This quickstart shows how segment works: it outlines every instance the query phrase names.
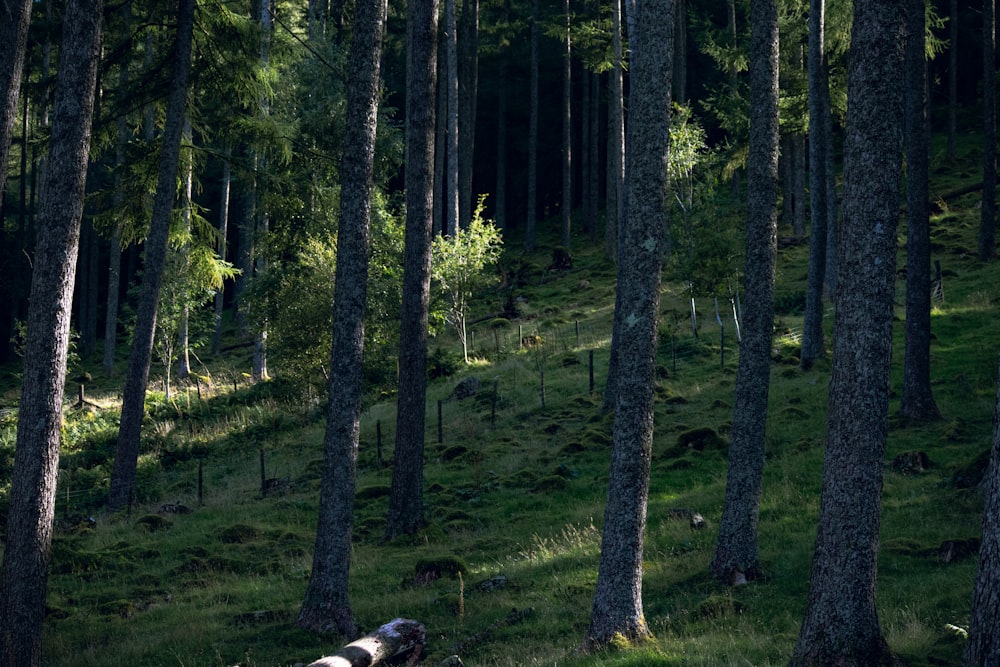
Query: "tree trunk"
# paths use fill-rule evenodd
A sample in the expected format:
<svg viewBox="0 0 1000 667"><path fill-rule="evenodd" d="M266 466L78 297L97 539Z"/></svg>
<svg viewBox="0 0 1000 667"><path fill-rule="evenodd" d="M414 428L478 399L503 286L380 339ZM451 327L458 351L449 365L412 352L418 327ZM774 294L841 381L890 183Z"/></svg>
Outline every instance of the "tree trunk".
<svg viewBox="0 0 1000 667"><path fill-rule="evenodd" d="M907 419L922 420L939 418L940 413L932 395L930 379L931 305L931 264L928 191L930 141L927 108L927 73L925 51L925 0L908 0L907 9L908 37L906 51L906 132L907 244L905 346L903 380L900 414Z"/></svg>
<svg viewBox="0 0 1000 667"><path fill-rule="evenodd" d="M411 0L407 6L406 198L406 228L402 310L400 319L399 378L394 464L385 537L388 541L402 534L414 534L424 523L422 498L426 401L426 375L434 171L434 105L437 67L436 58L438 0Z"/></svg>
<svg viewBox="0 0 1000 667"><path fill-rule="evenodd" d="M604 248L606 259L616 259L620 225L624 200L624 157L625 147L622 68L621 0L612 0L612 52L613 64L609 72L608 127L608 145L607 154L608 172L605 223L605 243Z"/></svg>
<svg viewBox="0 0 1000 667"><path fill-rule="evenodd" d="M190 298L189 281L187 277L189 273L190 255L190 240L179 251L182 255L181 264L185 282L180 291L183 303L178 332L178 364L177 375L179 379L186 379L190 374L190 361L189 348L190 342L189 327L190 311L189 306ZM186 234L190 239L192 221L193 193L193 158L189 149L187 158L183 166L182 219ZM190 147L193 139L192 130L189 119L185 119L182 135L182 141Z"/></svg>
<svg viewBox="0 0 1000 667"><path fill-rule="evenodd" d="M825 115L825 124L824 139L826 143L825 155L826 159L826 199L827 217L826 230L825 275L824 282L827 298L831 300L835 298L837 283L836 273L837 265L837 235L839 204L837 193L837 177L835 167L833 136L833 115L830 109L829 91L827 90L827 105L828 111Z"/></svg>
<svg viewBox="0 0 1000 667"><path fill-rule="evenodd" d="M715 576L727 584L758 578L760 571L757 530L764 459L765 432L770 376L773 321L773 291L775 278L779 134L778 121L778 13L776 0L761 0L751 5L750 116L749 152L747 170L748 200L746 231L746 258L744 271L746 312L743 319L725 501L716 547L710 567Z"/></svg>
<svg viewBox="0 0 1000 667"><path fill-rule="evenodd" d="M641 0L638 6L641 29L631 65L632 97L627 156L628 220L621 246L627 250L619 267L619 303L629 312L618 332L618 388L613 434L612 454L599 569L591 618L584 642L590 648L606 647L617 635L632 640L650 635L642 610L643 550L653 428L653 394L659 302L662 232L664 225L666 185L664 137L668 136L672 64L670 49L662 47L673 43L673 0Z"/></svg>
<svg viewBox="0 0 1000 667"><path fill-rule="evenodd" d="M12 0L4 5L7 15L0 23L0 61L6 64L0 68L0 92L3 96L0 112L0 207L2 207L6 181L10 145L17 112L30 18L32 4L31 0Z"/></svg>
<svg viewBox="0 0 1000 667"><path fill-rule="evenodd" d="M972 597L968 642L962 662L964 667L989 667L1000 663L1000 614L996 613L1000 605L1000 389L998 389L996 406L993 418L993 434L990 464L983 485L985 500L982 523L982 540L979 553L979 564Z"/></svg>
<svg viewBox="0 0 1000 667"><path fill-rule="evenodd" d="M446 46L447 30L439 31L437 81L444 81L446 85L436 85L436 127L435 134L433 228L434 234L445 234L447 229L445 212L446 204L445 200L446 160L449 144L447 134L450 118L448 114L448 97L450 90L450 83L447 77L447 69L448 58Z"/></svg>
<svg viewBox="0 0 1000 667"><path fill-rule="evenodd" d="M225 260L227 255L227 243L231 180L231 163L228 157L223 161L223 168L220 186L219 215L219 237L218 254L221 260ZM224 305L224 287L220 287L216 292L214 299L214 325L211 346L212 355L219 355L221 351L222 329Z"/></svg>
<svg viewBox="0 0 1000 667"><path fill-rule="evenodd" d="M306 667L376 667L391 658L415 651L420 651L426 640L426 633L423 625L415 621L397 618L379 628L376 632L361 638L345 646L332 655L321 658L311 663Z"/></svg>
<svg viewBox="0 0 1000 667"><path fill-rule="evenodd" d="M984 183L978 244L979 257L983 260L992 260L995 254L996 186L997 169L996 164L996 100L995 59L995 0L983 0L983 119L984 127L983 142L984 150L983 183Z"/></svg>
<svg viewBox="0 0 1000 667"><path fill-rule="evenodd" d="M77 283L81 283L80 297L85 304L83 308L84 316L79 323L80 331L80 351L82 357L88 358L97 350L98 309L100 237L93 225L93 221L89 217L83 221L83 226L86 231L79 254L86 255L83 264L86 273L80 277Z"/></svg>
<svg viewBox="0 0 1000 667"><path fill-rule="evenodd" d="M0 586L0 664L35 667L41 664L42 634L53 522L71 308L86 181L99 56L102 7L101 0L70 0L65 9L49 151L50 159L43 186L33 270L13 473L11 483Z"/></svg>
<svg viewBox="0 0 1000 667"><path fill-rule="evenodd" d="M319 513L311 576L298 618L298 625L315 632L338 631L349 639L357 635L357 628L350 606L348 591L360 414L365 310L367 290L370 213L383 29L387 5L386 0L362 0L357 3L351 57L352 67L347 83L346 121L341 170L340 228L337 237L337 259L333 311L333 336Z"/></svg>
<svg viewBox="0 0 1000 667"><path fill-rule="evenodd" d="M588 230L591 243L596 245L599 238L599 210L600 156L599 152L600 142L600 105L601 75L595 72L588 75L592 81L591 86L591 94L589 114L590 118L589 153L589 159L590 167L589 171L588 224Z"/></svg>
<svg viewBox="0 0 1000 667"><path fill-rule="evenodd" d="M460 221L459 160L459 133L460 129L459 98L459 84L457 38L456 0L445 0L445 35L447 70L447 149L446 153L445 212L443 230L445 234L458 230Z"/></svg>
<svg viewBox="0 0 1000 667"><path fill-rule="evenodd" d="M462 228L467 227L471 219L472 203L473 198L472 189L478 85L479 0L463 0L460 33L458 43L461 50L459 57L459 96L458 100L459 154L459 218Z"/></svg>
<svg viewBox="0 0 1000 667"><path fill-rule="evenodd" d="M800 362L803 369L809 370L815 361L825 356L825 348L823 326L823 288L826 269L828 207L827 190L827 150L829 146L826 135L827 117L830 113L828 81L824 44L825 0L811 0L810 6L808 71L809 87L809 173L811 227L809 237L809 253L806 300Z"/></svg>
<svg viewBox="0 0 1000 667"><path fill-rule="evenodd" d="M500 58L497 88L498 99L497 104L496 149L496 171L494 219L498 228L503 229L507 228L506 200L507 139L508 73L507 53L505 47L500 47ZM505 13L509 13L509 2L505 2L504 7Z"/></svg>
<svg viewBox="0 0 1000 667"><path fill-rule="evenodd" d="M591 183L590 176L592 167L590 154L591 96L592 80L585 64L582 64L580 80L580 108L579 173L580 206L583 229L589 239L591 234L591 225L590 192Z"/></svg>
<svg viewBox="0 0 1000 667"><path fill-rule="evenodd" d="M111 377L114 372L115 357L117 349L117 338L122 257L121 242L122 224L115 223L109 245L108 280L103 348L102 369L105 377ZM131 136L127 114L121 114L117 121L117 127L114 184L115 182L114 209L121 210L124 199L121 193L122 173L125 163L125 150ZM119 89L126 90L129 82L129 68L127 60L119 64ZM121 9L125 33L131 32L131 4L124 4Z"/></svg>
<svg viewBox="0 0 1000 667"><path fill-rule="evenodd" d="M528 251L533 250L536 242L537 201L537 164L538 142L538 119L539 93L538 89L539 75L539 0L531 0L530 56L529 113L528 147L526 220L525 239L525 246Z"/></svg>
<svg viewBox="0 0 1000 667"><path fill-rule="evenodd" d="M191 63L194 0L179 0L177 33L172 61L174 68L167 105L166 118L150 231L145 243L145 265L123 395L122 414L108 504L112 510L120 509L129 503L135 491L135 481L145 397L148 382L150 361L155 331L156 316L166 257L169 225L176 193L176 179Z"/></svg>
<svg viewBox="0 0 1000 667"><path fill-rule="evenodd" d="M675 27L673 99L684 106L688 100L687 79L687 73L688 61L687 56L688 26L688 11L687 0L675 0Z"/></svg>
<svg viewBox="0 0 1000 667"><path fill-rule="evenodd" d="M882 472L887 433L897 226L899 207L903 114L902 76L905 0L856 0L848 72L848 110L845 149L843 231L838 235L839 263L833 366L830 384L823 486L807 608L791 665L891 665L892 658L880 630L875 603Z"/></svg>
<svg viewBox="0 0 1000 667"><path fill-rule="evenodd" d="M949 31L948 54L948 99L947 144L946 155L948 159L954 159L956 152L957 124L958 90L957 80L958 66L958 0L949 0L949 17L948 21Z"/></svg>
<svg viewBox="0 0 1000 667"><path fill-rule="evenodd" d="M569 251L570 245L572 201L572 114L571 110L572 80L572 70L570 24L570 0L563 0L563 8L565 25L564 29L562 119L563 126L562 135L562 195L561 214L562 222L561 245Z"/></svg>

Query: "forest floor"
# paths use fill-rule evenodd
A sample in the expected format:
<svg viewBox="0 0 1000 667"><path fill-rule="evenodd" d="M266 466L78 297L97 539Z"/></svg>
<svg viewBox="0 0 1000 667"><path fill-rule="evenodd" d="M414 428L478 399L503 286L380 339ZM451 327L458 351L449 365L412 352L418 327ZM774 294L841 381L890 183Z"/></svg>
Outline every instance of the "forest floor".
<svg viewBox="0 0 1000 667"><path fill-rule="evenodd" d="M589 656L577 653L589 620L596 580L611 441L611 417L601 411L614 293L615 267L597 251L576 250L572 269L546 272L552 245L518 259L524 280L515 290L522 316L506 325L492 318L477 325L474 362L428 385L425 486L427 528L415 536L383 542L395 423L395 401L370 401L362 417L351 582L352 605L359 625L369 631L398 616L418 620L427 627L426 665L455 653L471 666L582 665L787 665L805 607L822 474L829 358L805 373L796 365L808 247L790 244L779 251L776 330L759 531L764 578L747 586L726 588L707 573L724 498L727 441L738 358L728 301L717 324L714 303L700 303L700 336L690 333L688 298L681 285L665 282L643 588L644 613L655 639ZM294 623L308 581L315 530L323 433L322 400L278 379L255 386L248 385L249 351L239 349L218 360L208 360L198 383L179 384L170 401L151 391L139 470L141 496L130 512L103 512L120 408L115 383L95 379L86 394L98 407L67 410L45 634L45 664L62 666L211 665L269 666L303 664L334 651L344 639L308 634ZM1000 263L981 264L975 256L979 193L973 192L942 204L932 222L933 254L943 267L944 299L933 304L932 378L942 419L914 424L896 418L903 360L904 283L898 282L890 426L886 458L877 602L882 629L890 646L909 667L958 664L969 614L982 504L978 482L990 444L1000 332ZM4 514L13 454L17 387L0 386L0 509ZM975 155L969 152L931 186L945 193L959 183L954 173L976 173ZM469 375L481 380L475 397L451 399L456 384ZM457 341L446 335L431 341L438 360L457 354ZM692 529L689 513L703 515L705 528ZM900 228L900 267L904 266L905 228ZM495 309L495 296L479 310Z"/></svg>

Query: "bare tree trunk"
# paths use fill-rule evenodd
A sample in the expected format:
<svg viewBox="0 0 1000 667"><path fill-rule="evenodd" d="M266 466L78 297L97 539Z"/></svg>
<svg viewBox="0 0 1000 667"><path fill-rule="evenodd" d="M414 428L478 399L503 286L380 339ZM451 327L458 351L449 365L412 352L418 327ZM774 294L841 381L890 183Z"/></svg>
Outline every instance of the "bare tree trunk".
<svg viewBox="0 0 1000 667"><path fill-rule="evenodd" d="M539 47L539 0L531 0L530 57L529 126L528 134L527 201L525 240L526 249L530 251L534 249L536 238L537 206L537 163L538 141L538 113Z"/></svg>
<svg viewBox="0 0 1000 667"><path fill-rule="evenodd" d="M624 200L624 163L625 143L622 69L621 0L612 0L612 49L613 65L610 71L608 128L608 190L605 223L605 256L610 259L616 258Z"/></svg>
<svg viewBox="0 0 1000 667"><path fill-rule="evenodd" d="M983 121L984 125L983 138L984 154L983 179L984 183L978 244L979 257L983 260L991 260L995 255L996 187L996 141L997 137L996 124L995 31L995 0L983 0Z"/></svg>
<svg viewBox="0 0 1000 667"><path fill-rule="evenodd" d="M414 534L424 524L423 507L423 477L426 404L428 315L430 287L432 219L434 171L434 104L437 66L436 57L438 0L411 0L407 7L406 181L406 228L402 310L400 318L399 375L396 434L392 481L385 537L388 541L402 534Z"/></svg>
<svg viewBox="0 0 1000 667"><path fill-rule="evenodd" d="M838 238L840 253L832 375L830 383L825 456L819 520L806 613L790 664L796 667L806 665L886 665L893 660L880 629L875 603L883 463L887 434L897 228L901 174L903 107L902 72L905 31L905 0L856 0L848 69L848 110L845 149L843 229Z"/></svg>
<svg viewBox="0 0 1000 667"><path fill-rule="evenodd" d="M178 329L178 366L177 375L179 379L186 379L190 374L189 341L189 305L190 297L187 283L181 290L183 303L181 316ZM183 182L182 218L186 233L190 236L192 220L193 168L192 157L188 149L188 155L183 167L184 171ZM190 121L186 117L182 134L182 142L190 147L193 139ZM190 246L188 242L180 249L185 275L187 272L190 260Z"/></svg>
<svg viewBox="0 0 1000 667"><path fill-rule="evenodd" d="M459 85L458 111L459 145L459 220L463 228L467 227L471 219L473 195L472 190L478 86L479 0L463 0L458 46L460 50L458 67Z"/></svg>
<svg viewBox="0 0 1000 667"><path fill-rule="evenodd" d="M564 29L562 119L563 124L562 139L562 199L561 210L562 224L561 245L568 251L570 247L572 198L572 114L571 110L572 94L572 70L570 24L570 0L563 0L563 8L565 24Z"/></svg>
<svg viewBox="0 0 1000 667"><path fill-rule="evenodd" d="M778 122L779 66L778 13L777 0L759 0L751 5L750 128L747 174L748 196L744 289L746 309L743 321L737 377L725 503L715 550L710 567L715 576L725 583L736 584L760 577L760 568L757 531L765 449L765 433L770 377L773 322L773 291L775 278L779 134Z"/></svg>
<svg viewBox="0 0 1000 667"><path fill-rule="evenodd" d="M457 37L456 0L445 0L445 33L447 72L447 101L448 105L447 120L447 151L445 193L446 200L444 229L445 233L457 231L460 225L459 154L459 133L460 129Z"/></svg>
<svg viewBox="0 0 1000 667"><path fill-rule="evenodd" d="M498 228L505 229L507 225L506 201L507 140L508 70L506 53L501 51L500 57L498 89L496 140L496 159L495 208L494 219Z"/></svg>
<svg viewBox="0 0 1000 667"><path fill-rule="evenodd" d="M925 52L925 0L908 0L907 9L908 36L906 54L906 172L907 206L906 314L904 366L900 413L905 418L917 420L934 419L941 416L933 397L930 378L931 311L931 262L928 193L930 139L927 108L927 70Z"/></svg>
<svg viewBox="0 0 1000 667"><path fill-rule="evenodd" d="M0 68L0 95L2 95L2 107L0 107L0 206L2 206L7 174L9 151L17 109L18 100L20 92L32 3L31 0L12 0L4 5L8 14L0 22L0 61L6 64Z"/></svg>
<svg viewBox="0 0 1000 667"><path fill-rule="evenodd" d="M602 412L614 410L618 399L619 347L624 317L621 284L620 278L616 289L611 341L607 376L602 401ZM628 207L626 183L626 162L627 148L624 123L624 114L619 117L622 134L620 146L622 162L615 166L616 176L620 174L620 187L618 191L617 204L618 224L614 231L616 243L615 253L618 265L619 277L626 258L624 256L625 248L622 241L625 237L628 220ZM620 5L616 2L612 5L613 15L613 24L617 13L619 29L613 31L613 45L619 83L621 79L622 51L621 19ZM639 38L635 15L635 0L625 0L625 6L628 10L627 19L631 39L632 61L638 57ZM621 106L624 107L624 98L616 97ZM634 91L630 90L630 103L634 103L632 95Z"/></svg>
<svg viewBox="0 0 1000 667"><path fill-rule="evenodd" d="M675 0L675 27L673 99L682 105L686 104L688 99L687 82L687 74L688 60L687 56L688 28L688 0Z"/></svg>
<svg viewBox="0 0 1000 667"><path fill-rule="evenodd" d="M619 636L631 641L650 635L643 613L642 598L643 550L653 429L653 398L660 283L662 231L664 227L666 186L665 165L667 145L661 138L668 136L672 65L671 50L663 46L673 44L673 0L640 0L638 23L641 27L631 68L632 89L628 149L628 207L618 285L620 304L629 310L628 322L619 328L619 370L610 473L598 577L590 623L583 644L589 648L602 648Z"/></svg>
<svg viewBox="0 0 1000 667"><path fill-rule="evenodd" d="M438 50L437 67L436 108L433 209L433 234L445 234L447 230L445 213L446 165L446 158L449 144L447 135L450 118L448 114L448 97L450 89L450 83L447 78L447 65L448 59L445 41L447 36L446 31L439 30L437 46ZM445 81L445 85L440 85L441 81Z"/></svg>
<svg viewBox="0 0 1000 667"><path fill-rule="evenodd" d="M590 119L589 152L589 164L588 230L590 239L593 244L597 244L599 237L599 227L598 223L599 211L600 156L599 152L600 142L600 87L601 76L595 72L588 75L592 81L589 113Z"/></svg>
<svg viewBox="0 0 1000 667"><path fill-rule="evenodd" d="M996 405L993 417L993 431L991 457L987 474L982 484L985 497L985 505L982 522L982 540L979 553L979 565L973 590L968 641L962 663L963 667L989 667L1000 663L1000 616L997 611L1000 600L1000 504L1000 388L998 388Z"/></svg>
<svg viewBox="0 0 1000 667"><path fill-rule="evenodd" d="M227 241L231 183L231 163L228 157L223 161L223 169L220 187L219 214L219 238L218 255L224 261L227 255ZM216 292L214 300L214 326L211 347L212 355L218 355L221 351L222 328L224 305L224 287L220 287Z"/></svg>
<svg viewBox="0 0 1000 667"><path fill-rule="evenodd" d="M394 657L408 653L420 651L426 640L426 633L423 625L415 621L397 618L381 627L375 632L348 644L332 655L321 658L306 667L375 667Z"/></svg>
<svg viewBox="0 0 1000 667"><path fill-rule="evenodd" d="M361 383L364 348L364 326L368 271L369 230L375 139L378 110L383 27L387 8L387 0L361 0L357 3L351 57L352 66L347 84L346 129L341 171L342 179L333 315L334 327L318 523L311 575L298 618L298 625L315 632L337 631L349 638L355 637L358 630L350 607L348 587L361 401Z"/></svg>
<svg viewBox="0 0 1000 667"><path fill-rule="evenodd" d="M145 397L155 330L156 316L166 258L169 224L176 193L176 179L191 63L194 0L179 0L177 33L172 61L174 68L168 100L161 155L150 231L145 243L145 266L123 397L122 414L108 504L111 509L120 509L129 503L135 491L135 481Z"/></svg>
<svg viewBox="0 0 1000 667"><path fill-rule="evenodd" d="M110 377L114 374L115 355L117 350L117 337L121 283L121 268L122 260L121 239L122 227L120 223L115 223L109 246L108 281L103 349L102 369L105 376ZM131 136L127 115L121 114L117 121L117 129L115 163L116 167L114 179L115 184L114 209L120 209L123 204L123 197L121 193L122 176L125 160L125 148ZM127 58L119 66L118 87L123 90L128 87L130 71ZM129 33L131 29L131 4L124 4L121 9L125 32Z"/></svg>
<svg viewBox="0 0 1000 667"><path fill-rule="evenodd" d="M956 153L958 90L957 82L958 64L958 5L957 0L949 0L949 18L948 22L949 30L948 57L948 104L947 145L946 154L948 159L954 159Z"/></svg>
<svg viewBox="0 0 1000 667"><path fill-rule="evenodd" d="M24 357L23 378L0 583L0 664L36 667L41 664L43 626L58 467L71 307L85 191L100 44L102 0L70 0L66 6L54 103L49 165L44 177L28 318L28 334Z"/></svg>
<svg viewBox="0 0 1000 667"><path fill-rule="evenodd" d="M801 367L808 370L816 360L825 356L825 348L823 326L823 286L826 273L827 227L828 220L827 177L827 151L829 144L826 135L828 125L827 118L830 113L828 82L824 43L825 0L811 0L810 8L808 70L809 86L809 167L811 224L810 228L806 302L800 360Z"/></svg>

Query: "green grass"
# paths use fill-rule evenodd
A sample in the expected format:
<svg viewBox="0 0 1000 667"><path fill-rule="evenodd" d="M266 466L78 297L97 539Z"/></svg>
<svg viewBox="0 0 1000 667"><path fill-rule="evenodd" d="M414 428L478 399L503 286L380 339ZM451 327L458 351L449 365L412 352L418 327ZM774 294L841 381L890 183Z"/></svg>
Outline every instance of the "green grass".
<svg viewBox="0 0 1000 667"><path fill-rule="evenodd" d="M428 386L425 503L429 526L418 535L382 543L391 468L378 465L378 427L383 459L392 458L395 402L369 402L362 417L350 598L359 625L369 630L399 615L423 621L428 630L427 665L457 651L468 666L786 665L805 607L822 472L829 360L805 374L797 368L795 336L776 337L760 521L764 579L736 590L719 585L707 573L722 507L726 472L725 448L681 448L690 431L709 429L724 439L729 435L737 359L731 331L721 366L717 325L704 302L701 338L691 338L687 298L680 286L664 284L656 414L645 556L644 609L654 640L585 657L577 650L587 628L597 571L611 440L611 417L600 412L614 285L614 269L595 251L578 251L574 268L563 274L542 273L548 259L544 249L530 257L521 320L504 327L488 319L477 327L474 364ZM67 412L45 636L46 664L72 666L163 665L294 665L334 651L344 640L305 633L294 624L311 568L323 433L321 402L279 381L248 388L239 369L243 359L228 359L229 367L213 367L213 387L178 386L170 403L152 393L142 446L139 506L129 514L101 512L114 448L117 386L95 380L87 396L105 408ZM995 392L1000 264L982 266L964 252L975 245L977 214L965 197L934 220L935 255L945 268L945 300L933 310L932 376L942 420L910 425L891 417L886 460L915 449L926 453L931 467L913 476L886 469L877 605L889 645L910 665L955 664L963 642L949 626L967 624L976 557L945 563L936 555L941 542L978 536L982 498L977 490L957 487L954 478L989 446ZM779 294L794 295L805 289L805 246L780 251ZM0 504L5 511L15 420L9 412L0 418ZM415 580L419 560L460 559L466 572L420 585ZM902 287L899 283L892 388L898 393L902 379ZM465 374L483 381L479 396L458 403L447 398ZM288 480L282 494L260 496L260 451L267 477ZM700 512L708 529L694 532L674 509ZM802 324L795 314L781 314L779 328L795 332ZM541 336L542 346L519 350L518 334ZM168 502L191 507L190 514L159 513ZM589 392L588 363L592 351L597 387ZM455 340L440 336L431 346L457 350ZM204 479L203 504L197 505L198 462ZM443 442L438 443L438 400L443 414ZM17 405L6 386L4 408ZM92 513L96 527L80 522Z"/></svg>

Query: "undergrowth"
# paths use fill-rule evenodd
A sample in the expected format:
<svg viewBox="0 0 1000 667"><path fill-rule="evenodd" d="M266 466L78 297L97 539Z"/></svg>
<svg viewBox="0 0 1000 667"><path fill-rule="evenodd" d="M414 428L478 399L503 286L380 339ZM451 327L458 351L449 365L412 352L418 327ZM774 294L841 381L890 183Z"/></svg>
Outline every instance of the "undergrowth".
<svg viewBox="0 0 1000 667"><path fill-rule="evenodd" d="M420 534L383 543L395 425L395 401L370 399L362 416L351 578L352 605L359 624L368 631L397 616L417 619L428 628L427 665L458 652L467 666L555 666L786 665L805 607L822 472L829 359L803 373L796 364L806 257L805 245L782 248L779 259L781 306L777 315L760 526L763 579L735 590L718 584L707 572L722 509L737 357L732 331L723 340L706 304L697 339L690 333L687 294L679 285L664 285L653 455L645 551L644 610L655 639L586 656L578 651L588 624L596 580L611 441L611 416L601 412L615 272L597 251L579 251L567 272L545 272L548 248L522 258L521 320L478 324L471 366L455 362L456 341L444 335L430 344L435 378L428 387L425 486L427 526ZM45 636L46 664L71 666L164 665L294 665L334 651L344 638L315 636L294 625L311 567L322 452L322 398L277 380L250 387L239 370L247 360L226 358L212 366L212 382L176 386L171 400L150 392L140 460L138 504L113 516L102 510L114 455L118 405L113 382L86 388L97 406L66 410ZM976 232L974 203L962 199L933 221L934 253L945 269L945 298L934 305L931 373L942 420L908 424L896 417L902 366L902 281L898 286L890 429L887 449L878 594L880 621L891 648L910 666L957 663L969 614L982 500L976 484L988 446L996 385L998 264L983 266L968 254ZM0 514L4 515L13 454L16 401L0 414ZM460 380L471 375L481 380L476 396L458 401L451 394ZM919 469L896 463L915 451L924 455ZM702 514L706 528L692 529L690 514Z"/></svg>

